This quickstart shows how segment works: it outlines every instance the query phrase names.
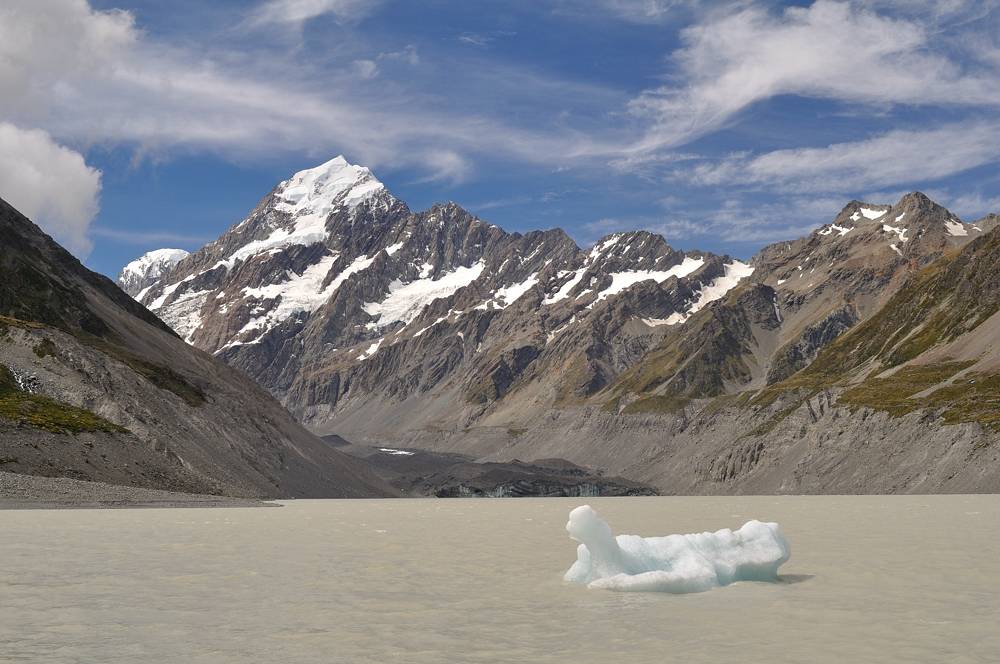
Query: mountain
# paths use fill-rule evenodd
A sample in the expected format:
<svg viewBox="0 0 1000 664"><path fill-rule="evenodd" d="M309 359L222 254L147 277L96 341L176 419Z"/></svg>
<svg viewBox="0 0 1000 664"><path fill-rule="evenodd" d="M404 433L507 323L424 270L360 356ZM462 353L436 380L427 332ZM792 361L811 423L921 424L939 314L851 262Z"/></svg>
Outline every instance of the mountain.
<svg viewBox="0 0 1000 664"><path fill-rule="evenodd" d="M249 497L339 497L384 495L389 489L361 462L338 452L300 426L272 397L236 370L183 342L163 323L107 279L88 270L10 205L0 200L0 235L5 239L0 255L0 469L8 472L70 478L130 486Z"/></svg>
<svg viewBox="0 0 1000 664"><path fill-rule="evenodd" d="M483 461L558 458L652 484L664 492L978 490L997 479L995 470L980 480L960 474L897 477L891 486L841 473L814 476L779 459L784 453L804 455L799 447L774 443L785 424L798 421L807 435L821 436L817 417L803 424L800 412L817 412L816 398L844 422L880 422L879 435L897 435L896 421L867 415L880 405L839 402L847 386L834 382L801 400L774 397L816 363L825 351L885 309L894 298L917 287L920 275L992 236L996 215L968 224L917 191L890 205L851 201L830 223L797 240L767 246L747 263L726 256L673 250L660 236L640 231L610 235L584 250L559 229L509 234L450 203L413 213L367 170L338 158L280 183L249 215L214 242L175 264L139 299L190 342L251 375L315 432L343 434L352 441L464 454ZM962 433L972 446L993 439L994 431L977 420L956 424L935 420L906 434L923 442L907 454L926 455ZM860 367L849 378L864 381Z"/></svg>
<svg viewBox="0 0 1000 664"><path fill-rule="evenodd" d="M118 276L117 283L126 293L136 298L140 298L144 290L156 283L164 272L189 255L187 251L179 249L159 249L147 253L126 265Z"/></svg>
<svg viewBox="0 0 1000 664"><path fill-rule="evenodd" d="M281 182L247 217L214 242L179 262L139 298L188 341L251 375L319 432L341 427L344 416L383 421L389 429L365 434L394 435L399 426L421 426L442 413L462 423L481 419L522 384L545 385L547 403L576 399L601 389L659 339L666 329L721 296L751 269L726 256L675 251L661 237L643 232L611 234L589 251L581 250L562 230L513 234L480 220L451 202L414 214L365 169L338 158Z"/></svg>

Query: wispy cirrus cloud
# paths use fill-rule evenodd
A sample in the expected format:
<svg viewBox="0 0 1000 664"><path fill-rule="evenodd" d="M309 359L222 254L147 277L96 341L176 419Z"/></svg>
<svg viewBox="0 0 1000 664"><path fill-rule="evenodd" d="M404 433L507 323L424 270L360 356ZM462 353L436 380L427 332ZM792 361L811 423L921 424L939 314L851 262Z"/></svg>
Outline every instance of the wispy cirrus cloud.
<svg viewBox="0 0 1000 664"><path fill-rule="evenodd" d="M457 106L451 98L440 98L399 80L377 90L358 85L380 73L380 63L423 64L415 45L315 70L309 62L275 61L273 53L214 61L200 53L153 41L137 28L132 14L121 11L98 11L77 0L55 0L44 4L26 0L12 0L0 9L0 89L11 92L0 97L0 118L39 125L59 139L80 144L127 144L147 152L185 149L251 155L280 150L313 154L318 158L341 151L374 167L403 165L425 170L428 178L456 179L471 171L474 153L538 163L571 160L575 154L593 151L595 137L552 122L543 127L536 121L510 124L483 104L481 109ZM498 95L510 93L505 103L533 103L541 99L580 99L597 91L595 86L580 86L484 63L477 76L466 75L466 82ZM293 6L292 17L308 17L319 11L347 10L354 5L311 3ZM469 103L489 98L476 92ZM277 3L267 3L268 12L277 12Z"/></svg>
<svg viewBox="0 0 1000 664"><path fill-rule="evenodd" d="M199 247L213 240L214 236L178 233L159 231L128 231L100 226L96 226L91 229L92 236L107 238L123 243L139 246L147 246L151 243L167 243L181 245L185 247Z"/></svg>
<svg viewBox="0 0 1000 664"><path fill-rule="evenodd" d="M807 7L791 7L777 12L761 6L745 6L736 11L718 11L682 31L683 46L672 54L668 84L645 91L630 103L630 112L651 124L644 137L626 151L639 154L680 146L731 123L739 112L758 102L782 95L795 95L860 104L1000 107L1000 74L995 67L960 65L932 32L915 20L882 15L854 3L820 0Z"/></svg>
<svg viewBox="0 0 1000 664"><path fill-rule="evenodd" d="M711 206L689 204L669 198L664 201L664 209L661 213L652 215L601 218L584 225L581 240L590 243L609 233L639 228L663 235L668 241L707 240L741 246L752 245L805 235L822 223L827 223L844 206L844 199L833 197L795 196L767 203L747 200L738 196L731 196L717 201Z"/></svg>
<svg viewBox="0 0 1000 664"><path fill-rule="evenodd" d="M271 25L279 25L301 27L305 22L326 15L332 15L338 22L355 23L370 15L382 4L381 0L268 0L256 8L250 15L248 20L249 26L256 27Z"/></svg>
<svg viewBox="0 0 1000 664"><path fill-rule="evenodd" d="M560 13L588 17L593 17L598 12L616 17L624 21L642 24L655 24L676 18L680 14L685 14L698 8L698 0L556 0L555 10Z"/></svg>
<svg viewBox="0 0 1000 664"><path fill-rule="evenodd" d="M553 0L535 9L553 22L575 13L568 30L589 12L626 36L662 34L669 47L642 48L644 72L626 84L570 61L528 62L487 46L518 29L518 39L532 39L527 24L505 14L504 21L448 25L434 41L408 25L387 30L378 0L264 0L233 16L240 27L214 42L203 35L157 34L126 11L93 9L86 0L6 0L0 10L0 119L22 130L42 129L53 143L79 155L92 146L127 147L139 154L213 153L235 160L263 160L282 154L306 162L340 153L377 169L406 170L404 182L462 183L495 169L571 174L592 185L638 173L627 185L639 189L662 186L665 177L684 185L674 196L683 199L734 185L801 209L800 192L841 193L849 189L893 189L914 181L930 182L997 161L995 112L1000 104L1000 50L997 43L995 1L936 3L819 0L809 5L780 8L773 2L704 3L664 0ZM696 141L752 118L747 111L767 101L799 96L828 103L831 114L851 115L850 130L819 142L807 126L768 149L719 158L726 148L704 153ZM727 202L713 209L683 204L667 219L655 209L644 222L674 234L769 238L800 227L799 221L785 221L779 204L766 216L758 202L721 191ZM309 22L324 18L323 50L310 41ZM758 223L745 234L737 234L741 218ZM475 194L496 202L510 197L489 191ZM907 122L887 131L904 109ZM290 35L304 47L287 49ZM366 29L378 18L380 31Z"/></svg>
<svg viewBox="0 0 1000 664"><path fill-rule="evenodd" d="M683 171L676 170L673 176L703 186L730 185L734 184L779 187L800 191L853 191L937 180L984 165L1000 161L1000 122L955 123L929 130L894 130L864 140L834 144L823 147L808 147L777 150L758 155L742 154L732 155L715 162L705 162Z"/></svg>

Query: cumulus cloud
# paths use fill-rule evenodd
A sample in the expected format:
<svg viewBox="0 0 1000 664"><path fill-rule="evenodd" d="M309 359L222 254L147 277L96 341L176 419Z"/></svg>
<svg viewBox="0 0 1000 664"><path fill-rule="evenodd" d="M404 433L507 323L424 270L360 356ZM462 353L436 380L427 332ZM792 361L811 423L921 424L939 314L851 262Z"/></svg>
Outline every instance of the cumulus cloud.
<svg viewBox="0 0 1000 664"><path fill-rule="evenodd" d="M779 186L808 191L855 191L902 184L932 181L1000 160L1000 143L995 139L1000 133L1000 123L994 122L952 124L930 130L895 130L869 139L826 146L777 150L756 156L733 155L717 163L705 163L676 173L680 177L700 185L746 184Z"/></svg>
<svg viewBox="0 0 1000 664"><path fill-rule="evenodd" d="M759 101L788 94L863 104L901 104L953 106L1000 105L1000 76L993 67L973 69L960 66L946 55L934 35L915 20L887 17L851 3L820 0L808 7L790 7L778 14L756 5L733 12L713 14L682 32L683 46L672 55L673 79L669 84L645 92L631 102L631 113L650 122L652 128L629 151L642 152L678 146L726 125L742 110Z"/></svg>
<svg viewBox="0 0 1000 664"><path fill-rule="evenodd" d="M122 11L93 11L85 0L7 0L0 7L0 90L0 112L24 111L30 113L44 111L49 101L60 94L60 84L78 78L89 78L93 71L109 71L134 47L139 37L132 14Z"/></svg>
<svg viewBox="0 0 1000 664"><path fill-rule="evenodd" d="M86 165L82 155L58 144L45 132L38 130L25 130L8 123L0 122L0 196L40 226L77 255L86 255L92 247L88 234L88 228L98 209L98 198L101 186L101 172Z"/></svg>

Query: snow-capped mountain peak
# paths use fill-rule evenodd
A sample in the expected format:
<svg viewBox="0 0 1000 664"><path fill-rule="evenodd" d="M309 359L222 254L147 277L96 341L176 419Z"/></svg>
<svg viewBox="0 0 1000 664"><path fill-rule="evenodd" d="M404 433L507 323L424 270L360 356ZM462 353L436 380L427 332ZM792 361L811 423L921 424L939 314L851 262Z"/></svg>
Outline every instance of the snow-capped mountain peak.
<svg viewBox="0 0 1000 664"><path fill-rule="evenodd" d="M118 283L129 295L136 297L145 289L158 281L161 275L189 255L186 250L166 248L151 251L126 265L122 270L118 278Z"/></svg>
<svg viewBox="0 0 1000 664"><path fill-rule="evenodd" d="M384 189L384 185L376 179L368 168L351 164L342 156L338 156L320 165L296 173L280 185L275 195L282 201L276 206L280 210L295 215L306 213L325 216L336 207L340 205L354 207L378 191Z"/></svg>

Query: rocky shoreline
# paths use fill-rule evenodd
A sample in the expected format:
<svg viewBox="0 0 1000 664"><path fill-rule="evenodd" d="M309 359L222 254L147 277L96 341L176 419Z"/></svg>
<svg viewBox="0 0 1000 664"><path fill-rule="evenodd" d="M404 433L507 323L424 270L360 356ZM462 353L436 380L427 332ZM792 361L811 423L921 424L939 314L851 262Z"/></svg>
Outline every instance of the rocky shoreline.
<svg viewBox="0 0 1000 664"><path fill-rule="evenodd" d="M258 500L199 494L190 494L61 478L46 477L0 472L0 509L48 509L145 508L228 507L251 507L280 506L276 503Z"/></svg>

